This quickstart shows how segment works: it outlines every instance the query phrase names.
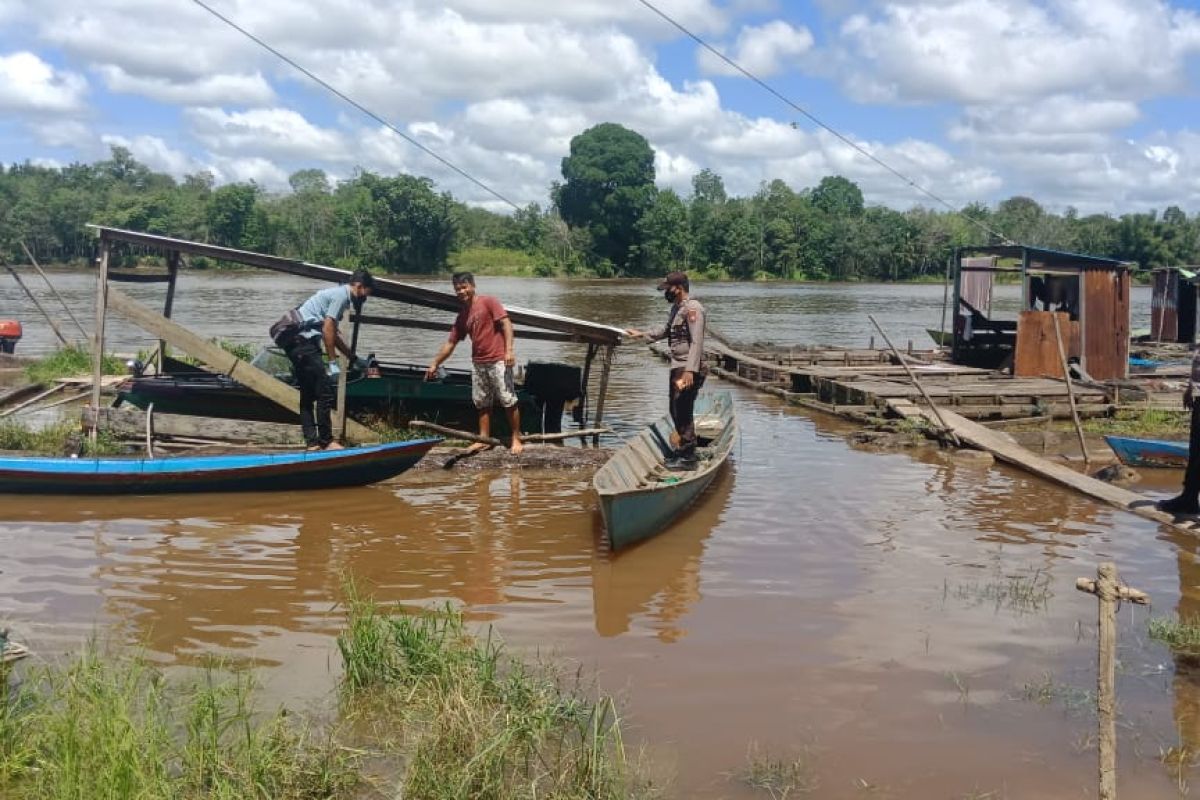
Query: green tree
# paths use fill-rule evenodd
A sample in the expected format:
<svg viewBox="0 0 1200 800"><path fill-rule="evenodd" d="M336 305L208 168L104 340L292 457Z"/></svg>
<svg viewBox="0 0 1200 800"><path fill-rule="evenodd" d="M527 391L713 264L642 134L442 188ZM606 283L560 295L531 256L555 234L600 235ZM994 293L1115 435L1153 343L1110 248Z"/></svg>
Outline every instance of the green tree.
<svg viewBox="0 0 1200 800"><path fill-rule="evenodd" d="M639 221L655 198L654 152L644 137L618 124L602 123L586 130L573 138L570 144L570 154L562 160L563 184L555 186L554 203L564 221L570 225L586 228L591 235L593 259L609 261L622 275L639 272Z"/></svg>

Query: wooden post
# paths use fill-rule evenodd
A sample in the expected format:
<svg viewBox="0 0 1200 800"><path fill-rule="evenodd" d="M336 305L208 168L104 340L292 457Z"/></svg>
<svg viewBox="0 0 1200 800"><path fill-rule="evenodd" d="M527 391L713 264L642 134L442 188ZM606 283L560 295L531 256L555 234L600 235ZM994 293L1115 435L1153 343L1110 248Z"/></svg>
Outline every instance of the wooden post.
<svg viewBox="0 0 1200 800"><path fill-rule="evenodd" d="M1099 565L1096 580L1080 578L1076 582L1076 589L1096 595L1099 599L1098 692L1099 800L1116 800L1115 665L1116 657L1116 613L1118 600L1126 600L1138 604L1147 604L1150 598L1143 592L1119 585L1115 563L1106 562Z"/></svg>
<svg viewBox="0 0 1200 800"><path fill-rule="evenodd" d="M163 314L165 318L170 319L173 311L173 303L179 266L183 255L178 251L171 251L168 255L168 278L166 296L164 301ZM167 346L165 340L159 339L157 357L157 373L164 372L165 359Z"/></svg>
<svg viewBox="0 0 1200 800"><path fill-rule="evenodd" d="M333 432L336 441L340 442L345 438L347 416L346 401L347 377L349 362L345 356L339 353L336 362L339 366L339 371L337 379L336 398L336 412L332 420Z"/></svg>
<svg viewBox="0 0 1200 800"><path fill-rule="evenodd" d="M98 412L100 405L104 345L108 290L108 270L111 245L107 238L101 236L101 250L97 272L95 308L95 323L93 345L93 379L91 407ZM90 431L90 439L94 445L97 438L97 427L94 423Z"/></svg>
<svg viewBox="0 0 1200 800"><path fill-rule="evenodd" d="M69 317L74 323L80 332L83 341L89 339L88 334L65 301L59 294L54 287L23 240L20 243L24 252L29 259L31 264L41 277L51 292L63 307Z"/></svg>
<svg viewBox="0 0 1200 800"><path fill-rule="evenodd" d="M957 249L955 255L947 260L946 270L943 291L943 302L940 327L939 331L941 335L937 347L941 348L945 337L946 329L946 319L949 301L949 290L951 279L952 266L954 258L957 254Z"/></svg>
<svg viewBox="0 0 1200 800"><path fill-rule="evenodd" d="M604 351L601 378L595 416L593 422L593 427L599 427L602 421L606 395L609 376L615 349L614 345L607 345ZM593 447L599 447L599 434L593 437Z"/></svg>
<svg viewBox="0 0 1200 800"><path fill-rule="evenodd" d="M596 344L588 343L584 364L581 382L582 399L583 407L579 422L580 427L586 427L588 423L588 391L591 367L598 347ZM581 445L585 441L581 439Z"/></svg>
<svg viewBox="0 0 1200 800"><path fill-rule="evenodd" d="M959 442L951 427L947 424L939 409L916 376L905 358L901 355L885 332L876 320L873 315L868 314L868 318L880 334L896 358L904 368L908 376L925 400L940 425L951 442L958 446Z"/></svg>
<svg viewBox="0 0 1200 800"><path fill-rule="evenodd" d="M1086 447L1085 439L1077 409L1073 385L1069 370L1069 366L1062 338L1059 317L1059 312L1055 311L1052 317L1056 335L1057 346L1068 392L1068 399L1074 425L1080 445L1085 467L1090 463Z"/></svg>
<svg viewBox="0 0 1200 800"><path fill-rule="evenodd" d="M37 309L46 319L55 334L65 347L70 344L56 324L53 318L44 308L33 293L27 287L13 267L5 262L5 267L32 302Z"/></svg>

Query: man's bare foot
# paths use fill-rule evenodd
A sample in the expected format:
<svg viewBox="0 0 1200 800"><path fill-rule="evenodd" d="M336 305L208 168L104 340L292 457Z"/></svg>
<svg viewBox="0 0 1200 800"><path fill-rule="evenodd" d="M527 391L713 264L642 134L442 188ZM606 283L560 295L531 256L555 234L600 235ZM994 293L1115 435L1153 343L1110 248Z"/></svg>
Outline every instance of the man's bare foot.
<svg viewBox="0 0 1200 800"><path fill-rule="evenodd" d="M510 452L515 455L519 454L523 451L524 447L522 442L518 438L514 437L511 442L510 448Z"/></svg>
<svg viewBox="0 0 1200 800"><path fill-rule="evenodd" d="M327 450L342 450L346 448L343 445L336 441L331 441L322 449Z"/></svg>

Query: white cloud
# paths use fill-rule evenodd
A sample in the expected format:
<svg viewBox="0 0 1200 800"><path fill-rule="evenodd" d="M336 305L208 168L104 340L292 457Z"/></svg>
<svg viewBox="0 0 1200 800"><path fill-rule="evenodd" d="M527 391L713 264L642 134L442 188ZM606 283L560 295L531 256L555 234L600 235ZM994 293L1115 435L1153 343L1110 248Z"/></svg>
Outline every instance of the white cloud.
<svg viewBox="0 0 1200 800"><path fill-rule="evenodd" d="M850 92L863 101L911 103L951 101L972 104L1010 103L1079 91L1093 97L1142 98L1184 87L1186 58L1200 51L1200 16L1190 11L1174 9L1162 0L928 0L883 3L878 14L856 13L842 25L841 36L846 49L836 66Z"/></svg>
<svg viewBox="0 0 1200 800"><path fill-rule="evenodd" d="M783 20L775 20L761 26L746 26L741 29L731 53L719 47L729 58L749 72L761 78L774 75L786 70L789 65L811 50L815 39L806 27L795 27ZM698 62L702 70L713 74L730 75L742 75L737 70L705 48L697 48Z"/></svg>
<svg viewBox="0 0 1200 800"><path fill-rule="evenodd" d="M316 127L295 111L283 108L252 109L244 112L229 112L216 108L189 108L184 112L192 133L212 151L223 154L248 154L281 159L302 159L312 161L342 161L348 157L344 137L339 132Z"/></svg>
<svg viewBox="0 0 1200 800"><path fill-rule="evenodd" d="M86 124L79 120L65 119L48 119L29 123L29 127L39 141L50 147L71 147L84 152L95 152L98 141L93 130Z"/></svg>
<svg viewBox="0 0 1200 800"><path fill-rule="evenodd" d="M122 67L110 64L101 66L99 70L108 89L115 92L137 94L165 104L209 106L222 105L267 105L274 101L275 93L261 73L223 74L192 78L173 79L168 77L131 75Z"/></svg>
<svg viewBox="0 0 1200 800"><path fill-rule="evenodd" d="M288 186L288 173L270 160L258 157L238 158L216 157L209 168L213 173L218 183L239 182L254 182L271 191L284 191Z"/></svg>
<svg viewBox="0 0 1200 800"><path fill-rule="evenodd" d="M34 53L27 51L22 51L0 56L0 110L8 112L42 114L66 114L78 112L83 109L88 86L86 79L77 73L57 70Z"/></svg>
<svg viewBox="0 0 1200 800"><path fill-rule="evenodd" d="M146 135L137 136L132 139L117 135L103 135L101 139L105 145L125 147L135 159L156 171L164 172L178 178L190 173L202 171L208 168L190 155L173 148L159 137Z"/></svg>

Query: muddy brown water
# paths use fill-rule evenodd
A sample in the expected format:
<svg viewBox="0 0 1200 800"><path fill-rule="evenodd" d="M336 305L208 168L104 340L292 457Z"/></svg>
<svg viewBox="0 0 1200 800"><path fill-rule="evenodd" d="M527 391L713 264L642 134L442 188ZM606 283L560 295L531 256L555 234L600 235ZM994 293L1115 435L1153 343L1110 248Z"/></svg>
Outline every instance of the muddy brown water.
<svg viewBox="0 0 1200 800"><path fill-rule="evenodd" d="M1089 797L1095 794L1094 720L1085 695L1094 688L1095 600L1074 590L1074 578L1094 575L1098 560L1115 559L1126 582L1151 594L1154 607L1120 611L1120 784L1126 797L1173 797L1187 784L1159 757L1171 747L1200 747L1200 676L1146 634L1150 616L1200 613L1200 542L1000 466L980 467L931 450L876 455L849 447L842 423L715 383L734 392L743 435L730 465L696 507L662 536L615 557L598 545L598 512L586 474L421 471L381 486L324 492L157 498L0 498L0 621L45 658L72 650L93 634L139 644L163 664L187 663L211 653L256 664L270 700L301 709L327 702L336 679L341 576L353 575L386 604L459 604L476 625L492 624L514 650L552 654L595 674L600 688L621 698L632 743L647 747L656 771L670 776L674 798L760 797L733 779L752 747L780 758L803 756L811 766L817 798ZM897 339L921 345L922 329L939 324L941 287L737 286L698 286L716 324L739 339L866 344L866 313L874 313ZM312 284L275 276L184 275L176 318L210 335L257 342L281 307L304 298ZM480 288L514 304L643 327L664 315L665 305L646 284L481 279ZM617 356L609 414L620 430L632 430L665 410L665 368L637 348ZM391 331L365 336L365 347L401 360L428 361L438 338ZM86 313L90 289L85 275L56 276L61 292ZM520 344L520 357L578 357L578 348ZM150 340L114 322L112 347L133 352ZM26 353L50 346L49 333L27 313ZM6 285L0 292L0 317L26 308ZM1149 477L1149 491L1169 492L1176 475ZM133 286L138 297L156 297L154 288Z"/></svg>

